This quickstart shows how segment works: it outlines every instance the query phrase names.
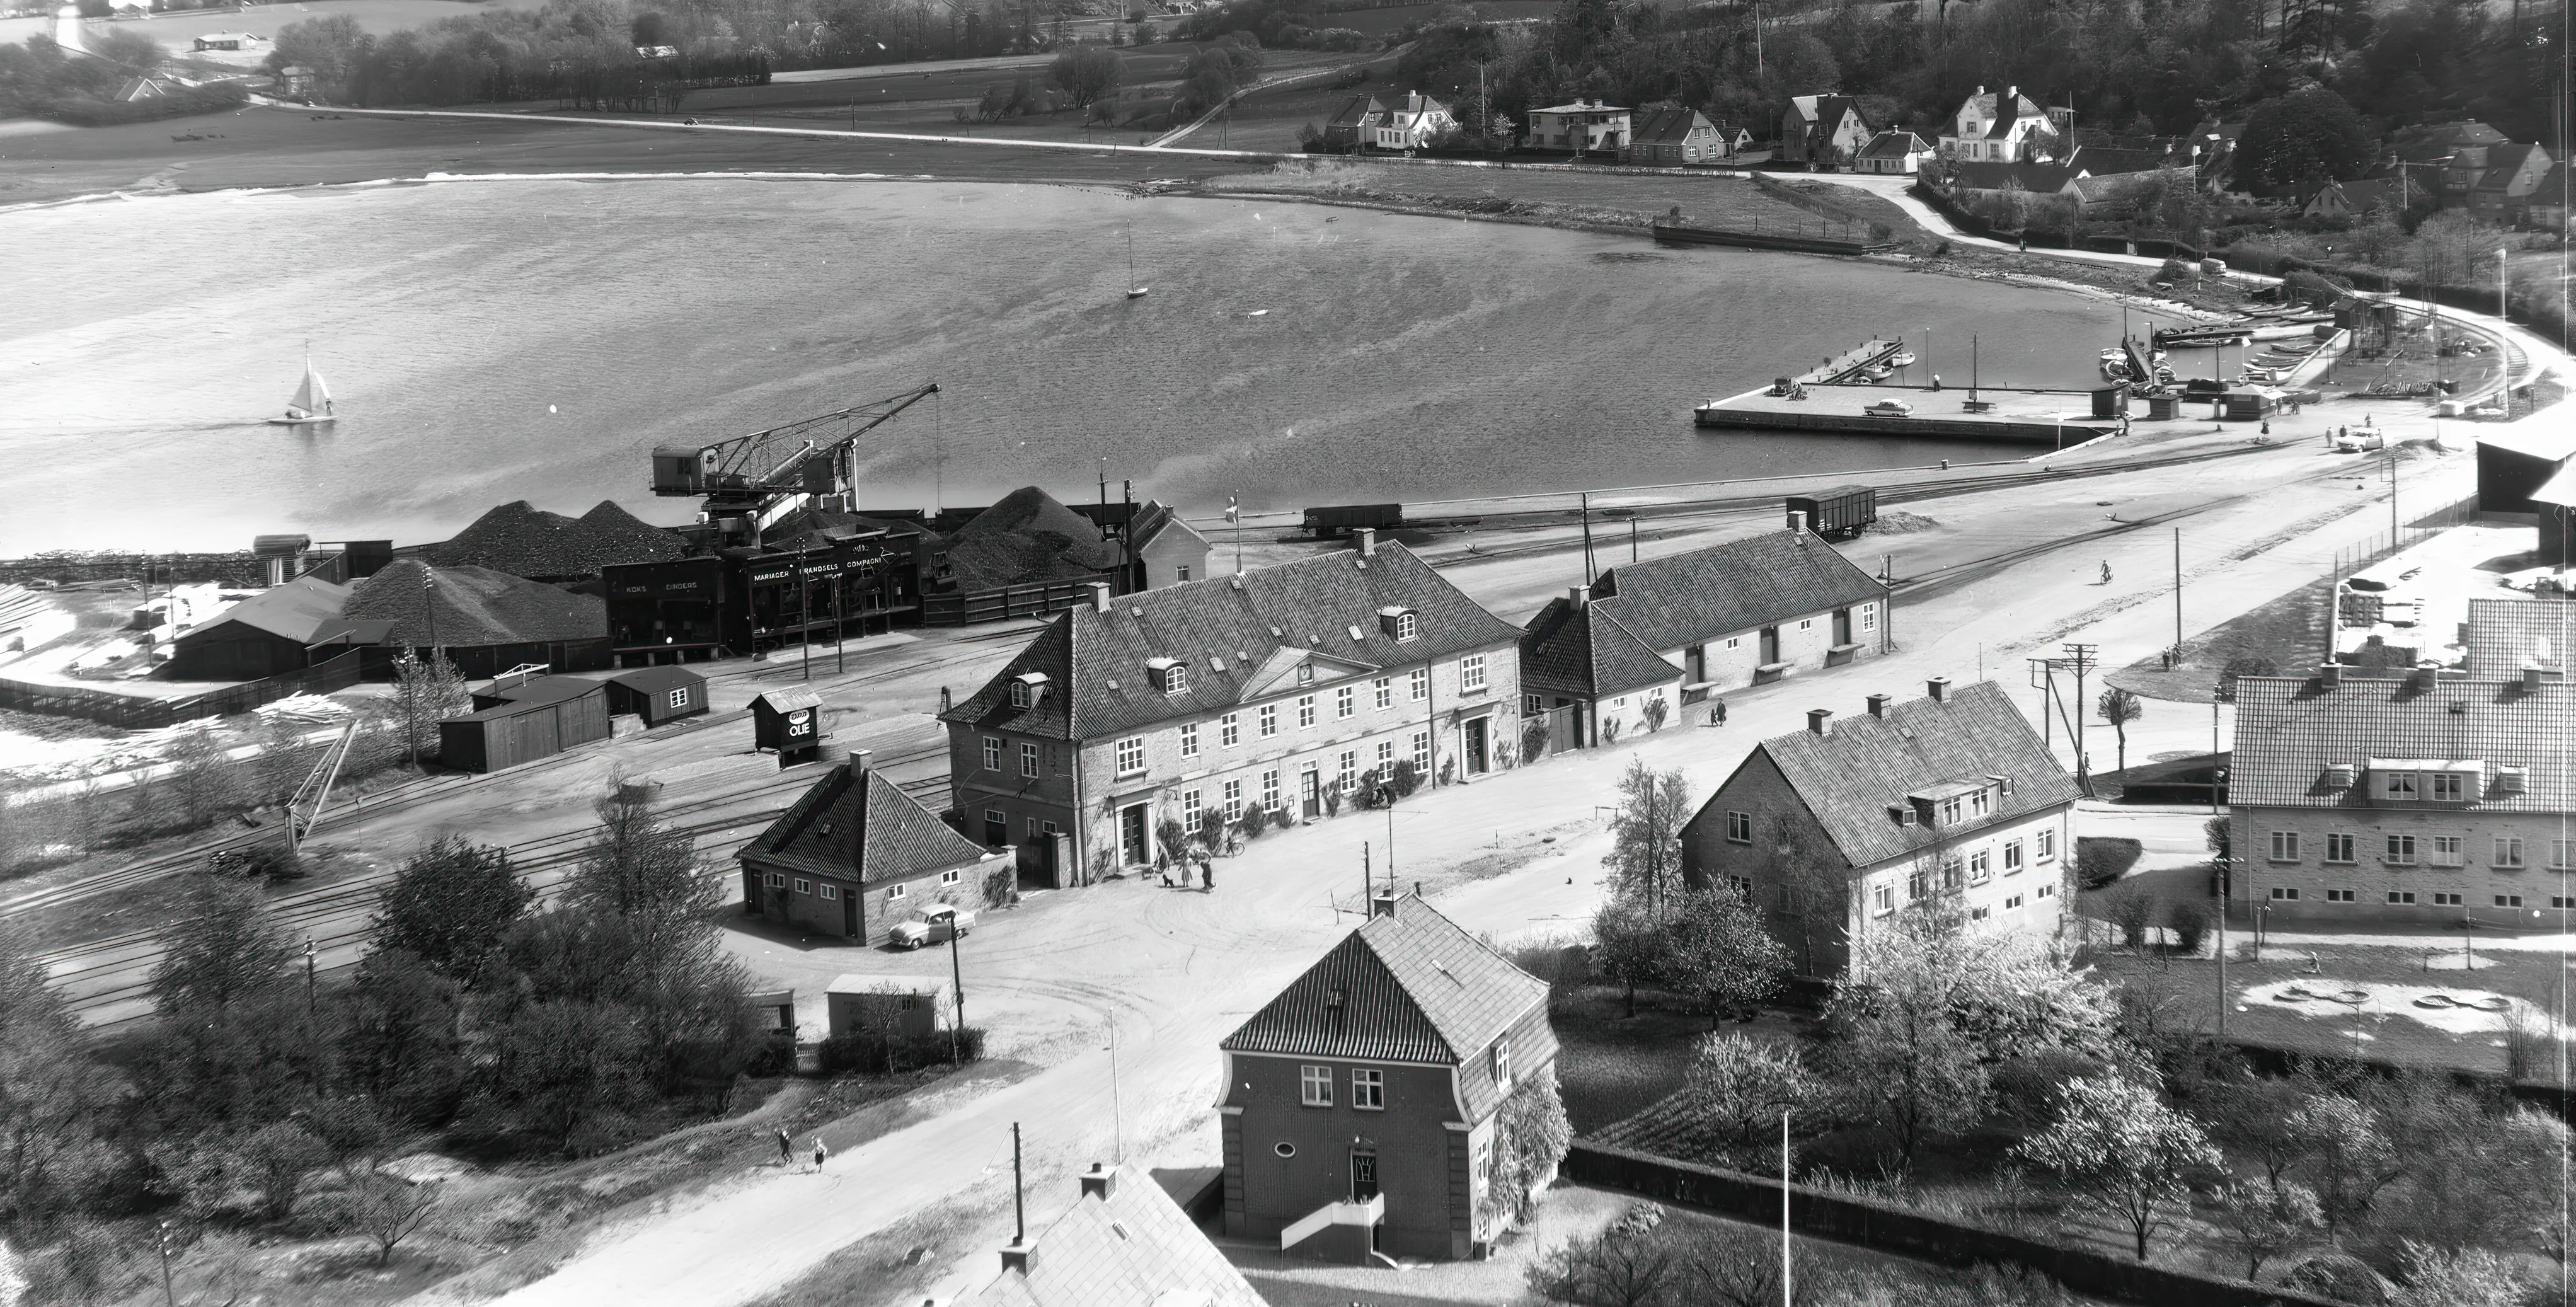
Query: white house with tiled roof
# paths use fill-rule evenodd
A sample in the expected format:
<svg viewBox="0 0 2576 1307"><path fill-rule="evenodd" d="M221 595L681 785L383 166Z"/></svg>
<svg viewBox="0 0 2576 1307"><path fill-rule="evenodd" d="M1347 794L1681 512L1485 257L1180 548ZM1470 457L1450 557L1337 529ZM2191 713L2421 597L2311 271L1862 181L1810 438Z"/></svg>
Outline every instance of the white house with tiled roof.
<svg viewBox="0 0 2576 1307"><path fill-rule="evenodd" d="M1870 695L1867 713L1842 720L1826 709L1810 710L1810 729L1773 738L1758 745L1683 828L1684 876L1694 884L1730 886L1763 916L1804 976L1831 976L1847 965L1851 941L1907 911L1952 911L1972 927L2054 937L2062 921L2064 868L2071 857L2073 808L2081 792L2002 690L1988 681L1953 690L1945 678L1935 678L1926 698L1900 703Z"/></svg>
<svg viewBox="0 0 2576 1307"><path fill-rule="evenodd" d="M1267 1307L1264 1299L1151 1176L1140 1169L1096 1163L1078 1178L1079 1196L1071 1207L1002 1250L1000 1277L958 1299L957 1307ZM1027 1197L1027 1207L1041 1213L1052 1208L1041 1193Z"/></svg>
<svg viewBox="0 0 2576 1307"><path fill-rule="evenodd" d="M1974 94L1966 98L1945 125L1939 139L1940 158L1962 162L2012 163L2048 160L2061 151L2065 133L2057 117L2010 86L1998 96L1980 85Z"/></svg>
<svg viewBox="0 0 2576 1307"><path fill-rule="evenodd" d="M1009 879L988 885L1011 864L962 836L856 757L824 774L757 838L739 848L746 913L782 924L873 945L884 943L892 926L941 903L972 910L986 903L989 889L1009 889Z"/></svg>
<svg viewBox="0 0 2576 1307"><path fill-rule="evenodd" d="M1044 849L1070 839L1056 866L1023 865L1067 884L1084 876L1150 866L1169 854L1161 828L1166 818L1194 831L1211 808L1233 822L1254 806L1301 821L1326 816L1328 788L1344 795L1408 762L1423 784L1469 781L1516 759L1519 671L1515 627L1493 616L1405 548L1357 531L1354 548L1237 575L1116 597L1094 585L1092 601L1060 614L983 688L941 716L950 733L952 797L968 835L992 847L1018 841Z"/></svg>
<svg viewBox="0 0 2576 1307"><path fill-rule="evenodd" d="M1372 916L1220 1044L1226 1063L1220 1102L1227 1235L1278 1241L1281 1250L1361 1263L1371 1256L1460 1259L1491 1241L1518 1203L1495 1184L1498 1116L1515 1093L1554 1094L1557 1043L1547 1018L1547 987L1418 899L1389 892L1372 903Z"/></svg>
<svg viewBox="0 0 2576 1307"><path fill-rule="evenodd" d="M2395 675L2330 666L2309 677L2243 678L2236 685L2237 727L2230 782L2234 874L2228 895L2232 913L2263 907L2274 920L2399 923L2435 928L2462 922L2556 928L2570 904L2569 874L2576 869L2576 769L2568 756L2576 734L2576 690L2566 679L2567 640L2576 630L2563 605L2506 628L2490 613L2489 637L2509 631L2532 643L2490 655L2514 666L2510 675L2486 675L2422 668Z"/></svg>

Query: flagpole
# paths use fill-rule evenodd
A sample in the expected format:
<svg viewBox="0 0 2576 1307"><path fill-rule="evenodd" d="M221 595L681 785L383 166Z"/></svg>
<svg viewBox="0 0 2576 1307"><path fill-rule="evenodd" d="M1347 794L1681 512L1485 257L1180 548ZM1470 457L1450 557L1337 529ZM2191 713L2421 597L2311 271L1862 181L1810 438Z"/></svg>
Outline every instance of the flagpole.
<svg viewBox="0 0 2576 1307"><path fill-rule="evenodd" d="M1244 572L1241 515L1238 496L1229 494L1229 503L1225 514L1231 521L1234 529L1236 562L1236 575L1241 576Z"/></svg>

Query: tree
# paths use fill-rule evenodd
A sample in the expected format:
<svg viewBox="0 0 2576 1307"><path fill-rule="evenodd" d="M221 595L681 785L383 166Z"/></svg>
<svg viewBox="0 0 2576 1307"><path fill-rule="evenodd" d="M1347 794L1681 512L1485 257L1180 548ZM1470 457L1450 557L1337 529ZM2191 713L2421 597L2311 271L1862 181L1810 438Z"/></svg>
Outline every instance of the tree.
<svg viewBox="0 0 2576 1307"><path fill-rule="evenodd" d="M2103 690L2097 701L2097 708L2102 720L2114 726L2117 743L2117 757L2119 769L2125 779L2125 729L2128 724L2138 721L2143 715L2143 702L2137 695L2125 689L2114 686Z"/></svg>
<svg viewBox="0 0 2576 1307"><path fill-rule="evenodd" d="M1593 962L1601 974L1625 986L1627 1013L1632 1019L1636 1013L1636 993L1639 985L1651 985L1660 978L1664 942L1661 928L1635 895L1614 894L1595 912Z"/></svg>
<svg viewBox="0 0 2576 1307"><path fill-rule="evenodd" d="M190 878L179 897L180 923L164 938L164 955L151 981L154 998L165 1015L202 1008L220 1008L274 994L285 985L294 953L268 912L258 889L248 885L203 875Z"/></svg>
<svg viewBox="0 0 2576 1307"><path fill-rule="evenodd" d="M471 697L463 677L442 653L426 659L407 648L403 657L395 663L395 680L391 711L392 722L398 730L401 746L415 764L439 751L439 721L471 711Z"/></svg>
<svg viewBox="0 0 2576 1307"><path fill-rule="evenodd" d="M371 1170L358 1178L339 1202L337 1214L342 1227L357 1230L379 1248L378 1265L388 1264L395 1248L431 1218L440 1196L442 1182L417 1183L380 1170Z"/></svg>
<svg viewBox="0 0 2576 1307"><path fill-rule="evenodd" d="M1700 1117L1719 1138L1738 1148L1750 1147L1766 1137L1783 1114L1811 1100L1818 1092L1794 1045L1784 1045L1735 1033L1711 1034L1700 1039L1686 1073L1685 1084L1692 1092Z"/></svg>
<svg viewBox="0 0 2576 1307"><path fill-rule="evenodd" d="M1789 956L1738 896L1728 891L1701 889L1686 891L1664 925L1666 940L1661 969L1667 987L1697 999L1715 1022L1725 1014L1752 1008L1777 991L1789 968Z"/></svg>
<svg viewBox="0 0 2576 1307"><path fill-rule="evenodd" d="M1123 61L1115 52L1096 46L1078 46L1059 53L1049 66L1049 82L1065 94L1075 108L1085 108L1113 93L1123 82Z"/></svg>
<svg viewBox="0 0 2576 1307"><path fill-rule="evenodd" d="M115 66L120 73L130 76L144 76L156 71L166 62L166 56L157 42L139 32L128 29L87 35L84 40L91 53L100 59Z"/></svg>
<svg viewBox="0 0 2576 1307"><path fill-rule="evenodd" d="M503 847L474 845L459 836L447 835L430 838L385 886L369 930L372 950L404 950L431 968L469 987L476 981L510 929L534 901L536 891L519 878Z"/></svg>
<svg viewBox="0 0 2576 1307"><path fill-rule="evenodd" d="M265 1125L236 1140L225 1150L228 1155L225 1171L250 1190L255 1199L254 1216L267 1221L281 1220L293 1210L305 1174L331 1160L328 1145L296 1123L280 1121Z"/></svg>
<svg viewBox="0 0 2576 1307"><path fill-rule="evenodd" d="M0 1218L14 1222L42 1218L64 1202L93 1166L105 1161L95 1137L100 1071L59 993L49 983L47 969L20 935L0 931Z"/></svg>
<svg viewBox="0 0 2576 1307"><path fill-rule="evenodd" d="M721 896L720 886L702 875L691 837L666 827L653 813L653 786L618 782L592 805L601 822L598 832L568 882L570 896L576 902L608 912L650 920L691 918L715 907Z"/></svg>
<svg viewBox="0 0 2576 1307"><path fill-rule="evenodd" d="M2323 1221L2316 1193L2302 1185L2240 1182L2223 1186L2218 1192L2214 1223L2224 1244L2247 1260L2246 1280L2258 1276L2263 1264L2303 1242Z"/></svg>
<svg viewBox="0 0 2576 1307"><path fill-rule="evenodd" d="M2486 1248L2442 1248L2408 1239L2403 1242L2403 1279L2390 1301L2393 1307L2515 1307L2530 1300L2527 1289L2507 1259Z"/></svg>
<svg viewBox="0 0 2576 1307"><path fill-rule="evenodd" d="M2328 88L2312 86L2258 104L2249 115L2233 156L2233 179L2237 188L2260 195L2310 190L2329 181L2357 177L2370 165L2378 146L2374 135L2353 107Z"/></svg>
<svg viewBox="0 0 2576 1307"><path fill-rule="evenodd" d="M1571 1132L1552 1065L1540 1075L1520 1081L1497 1110L1492 1173L1487 1192L1490 1213L1516 1221L1526 1217L1537 1192L1555 1177L1571 1142Z"/></svg>
<svg viewBox="0 0 2576 1307"><path fill-rule="evenodd" d="M2313 1090L2313 1081L2241 1073L2212 1083L2200 1100L2198 1113L2215 1140L2236 1155L2250 1157L2263 1168L2262 1184L2268 1189L2281 1187L2309 1155L2309 1144L2297 1133L2284 1126Z"/></svg>
<svg viewBox="0 0 2576 1307"><path fill-rule="evenodd" d="M210 726L201 723L183 728L165 752L167 793L176 800L186 827L194 829L208 824L241 808L251 794L242 765L233 758Z"/></svg>
<svg viewBox="0 0 2576 1307"><path fill-rule="evenodd" d="M2165 1208L2187 1201L2191 1175L2220 1166L2220 1159L2195 1122L2166 1104L2152 1088L2113 1075L2075 1080L2060 1089L2055 1121L2014 1148L2014 1154L2049 1170L2077 1201L2128 1225L2139 1261L2146 1260L2152 1235L2162 1225Z"/></svg>
<svg viewBox="0 0 2576 1307"><path fill-rule="evenodd" d="M583 1152L580 1139L612 1145L623 1140L626 1113L642 1108L650 1098L638 1074L644 1051L631 1013L614 1004L542 1000L519 1006L486 1032L492 1061L487 1073L491 1093L526 1132L572 1155Z"/></svg>
<svg viewBox="0 0 2576 1307"><path fill-rule="evenodd" d="M2341 1227L2368 1210L2377 1193L2398 1172L2398 1157L2375 1111L2337 1092L2310 1094L2282 1125L2305 1149L2318 1182L2318 1194L2330 1241L2339 1243Z"/></svg>
<svg viewBox="0 0 2576 1307"><path fill-rule="evenodd" d="M1640 759L1632 759L1617 785L1619 805L1611 820L1612 850L1603 860L1621 891L1641 896L1650 912L1661 915L1669 907L1669 882L1679 881L1681 827L1691 817L1687 784L1679 769L1657 774Z"/></svg>
<svg viewBox="0 0 2576 1307"><path fill-rule="evenodd" d="M359 63L375 42L355 18L343 13L286 24L275 31L272 48L264 64L273 73L291 65L312 69L320 86L343 87Z"/></svg>
<svg viewBox="0 0 2576 1307"><path fill-rule="evenodd" d="M1581 1307L1661 1307L1671 1301L1678 1283L1673 1254L1656 1241L1638 1238L1617 1229L1589 1239L1575 1239L1532 1263L1525 1274L1529 1288L1543 1302Z"/></svg>
<svg viewBox="0 0 2576 1307"><path fill-rule="evenodd" d="M1246 33L1228 33L1226 39L1198 47L1187 59L1181 78L1182 91L1175 112L1203 112L1219 106L1263 66L1257 43L1249 40Z"/></svg>
<svg viewBox="0 0 2576 1307"><path fill-rule="evenodd" d="M423 1124L441 1124L452 1110L466 1076L458 1032L459 982L402 948L378 948L363 959L348 995L346 1027L341 1037L345 1069L352 1084L403 1115Z"/></svg>

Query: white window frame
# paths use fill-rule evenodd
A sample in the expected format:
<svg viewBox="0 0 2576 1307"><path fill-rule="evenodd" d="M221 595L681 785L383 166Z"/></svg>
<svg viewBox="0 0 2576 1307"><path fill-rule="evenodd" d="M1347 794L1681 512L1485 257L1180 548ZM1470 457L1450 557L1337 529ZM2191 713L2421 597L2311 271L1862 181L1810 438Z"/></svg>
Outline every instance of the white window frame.
<svg viewBox="0 0 2576 1307"><path fill-rule="evenodd" d="M887 887L885 897L889 902L904 899L907 895L907 888L905 884L898 882Z"/></svg>
<svg viewBox="0 0 2576 1307"><path fill-rule="evenodd" d="M2416 905L2417 899L2415 892L2409 891L2392 890L2387 892L2387 903L2391 905Z"/></svg>
<svg viewBox="0 0 2576 1307"><path fill-rule="evenodd" d="M684 687L670 689L666 695L666 708L686 708L689 703L689 689Z"/></svg>
<svg viewBox="0 0 2576 1307"><path fill-rule="evenodd" d="M983 766L986 771L998 772L1002 770L1005 742L1000 737L981 737Z"/></svg>
<svg viewBox="0 0 2576 1307"><path fill-rule="evenodd" d="M1198 723L1185 723L1179 729L1179 755L1185 759L1198 757L1200 751L1199 728Z"/></svg>
<svg viewBox="0 0 2576 1307"><path fill-rule="evenodd" d="M1303 730L1313 729L1317 724L1318 716L1316 695L1308 694L1299 697L1296 702L1298 729Z"/></svg>
<svg viewBox="0 0 2576 1307"><path fill-rule="evenodd" d="M766 885L771 888L786 888L788 879L784 873L774 872L768 872L766 878Z"/></svg>
<svg viewBox="0 0 2576 1307"><path fill-rule="evenodd" d="M811 881L805 878L795 878L794 887L796 893L810 896L812 892Z"/></svg>
<svg viewBox="0 0 2576 1307"><path fill-rule="evenodd" d="M1895 910L1895 890L1893 885L1882 884L1874 888L1872 902L1874 916L1891 916Z"/></svg>
<svg viewBox="0 0 2576 1307"><path fill-rule="evenodd" d="M1355 790L1357 786L1358 762L1358 752L1355 748L1339 752L1336 786L1339 790L1347 794Z"/></svg>
<svg viewBox="0 0 2576 1307"><path fill-rule="evenodd" d="M1236 747L1240 744L1240 730L1239 713L1229 712L1219 717L1219 747L1231 748Z"/></svg>
<svg viewBox="0 0 2576 1307"><path fill-rule="evenodd" d="M1303 1107L1328 1109L1333 1106L1333 1075L1331 1066L1323 1065L1300 1064L1300 1102Z"/></svg>
<svg viewBox="0 0 2576 1307"><path fill-rule="evenodd" d="M2324 891L2327 902L2353 903L2357 901L2356 891L2349 888L2329 888Z"/></svg>
<svg viewBox="0 0 2576 1307"><path fill-rule="evenodd" d="M1277 704L1266 704L1259 707L1257 714L1257 733L1260 738L1266 739L1275 737L1278 733Z"/></svg>
<svg viewBox="0 0 2576 1307"><path fill-rule="evenodd" d="M1275 768L1262 773L1262 806L1265 811L1277 811L1281 806L1281 773Z"/></svg>
<svg viewBox="0 0 2576 1307"><path fill-rule="evenodd" d="M1040 753L1039 746L1034 743L1023 742L1020 747L1020 773L1023 778L1037 778L1039 774Z"/></svg>
<svg viewBox="0 0 2576 1307"><path fill-rule="evenodd" d="M1414 640L1419 634L1419 625L1418 614L1409 610L1398 613L1395 618L1395 638L1400 642Z"/></svg>
<svg viewBox="0 0 2576 1307"><path fill-rule="evenodd" d="M1414 702L1425 702L1430 696L1430 673L1428 667L1416 667L1409 674L1409 701Z"/></svg>
<svg viewBox="0 0 2576 1307"><path fill-rule="evenodd" d="M838 887L828 882L818 884L818 898L825 901L838 901Z"/></svg>
<svg viewBox="0 0 2576 1307"><path fill-rule="evenodd" d="M2297 887L2285 886L2272 886L2269 891L2269 898L2276 901L2296 901L2299 897L2299 891Z"/></svg>
<svg viewBox="0 0 2576 1307"><path fill-rule="evenodd" d="M962 878L961 869L951 868L941 872L940 883L945 886L958 884Z"/></svg>
<svg viewBox="0 0 2576 1307"><path fill-rule="evenodd" d="M2296 863L2300 861L2300 833L2294 830L2273 830L2268 833L2269 846L2268 861L2276 863Z"/></svg>
<svg viewBox="0 0 2576 1307"><path fill-rule="evenodd" d="M1355 1110L1383 1111L1385 1107L1384 1090L1384 1074L1382 1070L1371 1068L1353 1068L1351 1072L1350 1104Z"/></svg>
<svg viewBox="0 0 2576 1307"><path fill-rule="evenodd" d="M1145 745L1143 737L1129 737L1118 740L1114 745L1116 774L1121 777L1141 775L1146 772Z"/></svg>
<svg viewBox="0 0 2576 1307"><path fill-rule="evenodd" d="M1460 693L1478 692L1487 689L1487 660L1483 653L1462 656L1459 663Z"/></svg>
<svg viewBox="0 0 2576 1307"><path fill-rule="evenodd" d="M1177 694L1186 693L1188 686L1188 669L1186 664L1176 661L1163 669L1164 689L1165 694Z"/></svg>
<svg viewBox="0 0 2576 1307"><path fill-rule="evenodd" d="M1242 795L1242 782L1239 778L1224 780L1222 791L1223 796L1222 807L1226 820L1230 822L1240 820L1244 810Z"/></svg>
<svg viewBox="0 0 2576 1307"><path fill-rule="evenodd" d="M2465 866L2465 837L2457 835L2435 835L2430 837L2431 848L2426 866L2454 868Z"/></svg>
<svg viewBox="0 0 2576 1307"><path fill-rule="evenodd" d="M2526 851L2524 838L2517 836L2499 836L2492 838L2492 865L2501 869L2523 869L2526 865Z"/></svg>
<svg viewBox="0 0 2576 1307"><path fill-rule="evenodd" d="M2417 799L2421 789L2418 773L2411 771L2386 771L2380 773L2380 797L2391 800L2412 801Z"/></svg>
<svg viewBox="0 0 2576 1307"><path fill-rule="evenodd" d="M1990 850L1980 849L1971 853L1968 858L1968 883L1972 885L1985 884L1992 876L1992 859Z"/></svg>
<svg viewBox="0 0 2576 1307"><path fill-rule="evenodd" d="M2559 839L2552 841L2550 869L2562 871L2576 869L2576 840Z"/></svg>
<svg viewBox="0 0 2576 1307"><path fill-rule="evenodd" d="M2435 772L2428 774L2429 784L2425 787L2430 800L2436 802L2465 802L2466 788L2464 774L2457 772Z"/></svg>
<svg viewBox="0 0 2576 1307"><path fill-rule="evenodd" d="M2432 891L2433 906L2461 907L2465 905L2464 898L2461 893L2454 891Z"/></svg>
<svg viewBox="0 0 2576 1307"><path fill-rule="evenodd" d="M2035 831L2035 862L2052 862L2057 856L2057 831L2052 826Z"/></svg>
<svg viewBox="0 0 2576 1307"><path fill-rule="evenodd" d="M1356 686L1346 684L1337 687L1335 697L1336 720L1347 720L1354 716L1356 711Z"/></svg>
<svg viewBox="0 0 2576 1307"><path fill-rule="evenodd" d="M1416 768L1418 780L1430 781L1431 733L1427 731L1417 731L1412 734L1410 759Z"/></svg>
<svg viewBox="0 0 2576 1307"><path fill-rule="evenodd" d="M1488 1050L1488 1067L1491 1078L1499 1093L1508 1095L1515 1083L1511 1044L1509 1034L1497 1037Z"/></svg>
<svg viewBox="0 0 2576 1307"><path fill-rule="evenodd" d="M1204 811L1203 789L1193 788L1183 792L1182 811L1184 828L1195 831Z"/></svg>
<svg viewBox="0 0 2576 1307"><path fill-rule="evenodd" d="M1381 676L1374 679L1372 683L1374 698L1374 707L1378 710L1387 710L1393 706L1393 694L1392 677Z"/></svg>
<svg viewBox="0 0 2576 1307"><path fill-rule="evenodd" d="M2002 859L2003 875L2008 876L2017 874L2024 869L2024 851L2023 840L2013 838L2002 845Z"/></svg>
<svg viewBox="0 0 2576 1307"><path fill-rule="evenodd" d="M2326 845L2323 861L2329 865L2357 865L2357 836L2349 832L2330 832L2325 835Z"/></svg>
<svg viewBox="0 0 2576 1307"><path fill-rule="evenodd" d="M1861 605L1858 611L1858 630L1863 633L1875 633L1878 623L1877 604L1873 602Z"/></svg>
<svg viewBox="0 0 2576 1307"><path fill-rule="evenodd" d="M2384 834L2383 845L2383 860L2388 866L2418 866L2418 841L2416 836L2410 833L2392 833Z"/></svg>

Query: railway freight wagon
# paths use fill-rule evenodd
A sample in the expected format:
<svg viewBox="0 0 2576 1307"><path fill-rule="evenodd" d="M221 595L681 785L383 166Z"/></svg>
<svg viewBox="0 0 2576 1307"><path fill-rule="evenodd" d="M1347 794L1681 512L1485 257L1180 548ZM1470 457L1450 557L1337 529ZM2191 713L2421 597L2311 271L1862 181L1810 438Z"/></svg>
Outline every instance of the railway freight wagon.
<svg viewBox="0 0 2576 1307"><path fill-rule="evenodd" d="M513 697L473 713L440 721L441 761L450 768L478 773L498 771L540 759L578 745L611 737L612 728L605 683L566 677L548 677L510 690Z"/></svg>
<svg viewBox="0 0 2576 1307"><path fill-rule="evenodd" d="M1851 485L1801 496L1788 496L1784 503L1791 526L1800 526L1826 538L1846 538L1857 535L1876 520L1876 489L1865 485Z"/></svg>
<svg viewBox="0 0 2576 1307"><path fill-rule="evenodd" d="M1375 504L1308 507L1303 510L1302 529L1316 539L1347 538L1353 530L1362 528L1390 530L1404 524L1402 504Z"/></svg>

